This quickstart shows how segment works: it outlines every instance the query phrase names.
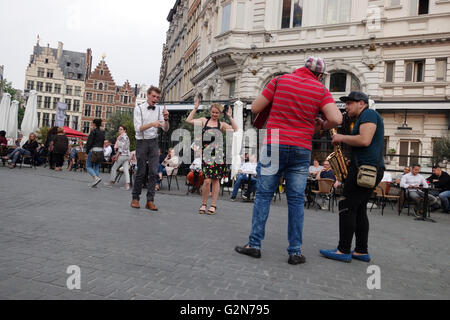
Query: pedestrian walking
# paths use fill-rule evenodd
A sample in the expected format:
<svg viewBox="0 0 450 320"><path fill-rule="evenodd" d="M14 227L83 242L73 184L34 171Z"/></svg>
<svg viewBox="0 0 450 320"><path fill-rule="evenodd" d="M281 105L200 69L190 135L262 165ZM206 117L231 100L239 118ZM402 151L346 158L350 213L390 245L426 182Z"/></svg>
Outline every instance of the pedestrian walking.
<svg viewBox="0 0 450 320"><path fill-rule="evenodd" d="M89 174L95 180L89 186L93 188L97 186L101 181L99 174L100 165L103 160L103 147L105 136L104 131L100 130L102 122L102 119L93 119L94 128L89 135L88 140L86 145L86 149L88 156L86 162L86 169Z"/></svg>
<svg viewBox="0 0 450 320"><path fill-rule="evenodd" d="M288 263L294 265L303 263L307 260L301 253L304 210L305 189L310 165L313 133L321 129L328 130L337 126L342 122L342 115L330 93L321 82L326 70L325 62L319 57L309 57L304 66L291 73L280 76L271 80L262 93L252 104L252 112L256 114L260 113L272 103L272 107L266 126L267 132L257 167L257 190L254 203L251 233L247 244L234 248L238 253L257 258L261 258L261 243L265 235L265 226L269 214L271 202L281 177L285 177L285 187L288 204L288 237L289 245L287 250L289 255ZM326 121L318 121L319 111L326 117ZM280 156L272 158L272 153L276 154Z"/></svg>
<svg viewBox="0 0 450 320"><path fill-rule="evenodd" d="M368 262L371 260L368 251L368 243L369 223L367 215L367 203L374 189L382 179L385 170L383 157L384 139L384 123L378 112L369 108L367 95L361 92L352 92L348 95L339 99L346 104L346 111L349 117L356 119L351 136L338 134L333 136L332 144L344 143L350 146L350 165L348 169L348 175L345 181L342 198L339 202L339 243L336 249L328 250L320 250L321 254L328 258L345 262L351 262L352 258ZM373 187L364 186L357 176L360 166L371 166L376 167L376 176ZM351 252L352 239L355 234L356 244L355 250Z"/></svg>
<svg viewBox="0 0 450 320"><path fill-rule="evenodd" d="M146 174L146 167L147 163L149 168L147 188L147 196L146 209L154 211L159 211L154 202L158 165L158 128L162 128L166 133L169 129L169 113L164 105L164 109L157 104L161 95L161 89L151 86L147 92L147 101L135 107L134 112L134 124L136 136L136 147L137 171L132 193L131 207L139 209L140 207L139 201Z"/></svg>
<svg viewBox="0 0 450 320"><path fill-rule="evenodd" d="M109 183L106 184L106 186L110 186L114 185L116 178L118 170L123 166L123 173L125 177L125 185L124 190L130 190L130 176L129 172L130 150L130 141L127 135L127 129L124 125L120 125L118 129L119 135L114 146L116 153L112 158L112 161L115 161L113 166L111 170L111 175Z"/></svg>
<svg viewBox="0 0 450 320"><path fill-rule="evenodd" d="M69 141L67 137L64 132L64 130L62 127L58 127L57 130L57 134L53 139L51 143L53 152L53 156L55 164L55 171L61 171L64 161L64 157L66 154L68 150L69 145Z"/></svg>
<svg viewBox="0 0 450 320"><path fill-rule="evenodd" d="M204 178L202 190L202 204L199 210L199 214L204 214L215 215L217 207L217 200L220 189L220 180L226 176L227 170L227 165L225 159L225 154L223 146L223 141L216 141L216 139L223 139L222 132L229 130L238 131L238 126L232 116L232 107L228 108L226 115L230 121L231 125L224 122L219 121L219 118L225 108L217 102L210 105L210 118L203 117L196 119L193 119L200 105L200 99L196 97L194 108L185 121L191 125L202 125L202 149L203 153L202 164L202 170ZM212 185L211 205L207 211L207 204Z"/></svg>

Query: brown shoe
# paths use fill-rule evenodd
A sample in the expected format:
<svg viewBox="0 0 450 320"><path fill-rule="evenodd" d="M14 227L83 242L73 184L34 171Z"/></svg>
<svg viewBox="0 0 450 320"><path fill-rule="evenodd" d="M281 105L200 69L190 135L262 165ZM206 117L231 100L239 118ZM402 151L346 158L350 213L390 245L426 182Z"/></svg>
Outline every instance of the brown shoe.
<svg viewBox="0 0 450 320"><path fill-rule="evenodd" d="M140 205L138 200L133 199L131 203L131 207L133 208L140 209Z"/></svg>
<svg viewBox="0 0 450 320"><path fill-rule="evenodd" d="M146 205L146 209L148 209L154 211L158 211L158 209L155 205L153 201L148 201Z"/></svg>

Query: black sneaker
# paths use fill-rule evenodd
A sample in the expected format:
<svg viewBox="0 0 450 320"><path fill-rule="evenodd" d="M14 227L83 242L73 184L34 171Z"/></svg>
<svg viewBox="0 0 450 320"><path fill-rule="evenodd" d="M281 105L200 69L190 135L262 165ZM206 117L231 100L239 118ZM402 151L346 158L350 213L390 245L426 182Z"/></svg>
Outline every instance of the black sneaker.
<svg viewBox="0 0 450 320"><path fill-rule="evenodd" d="M289 255L288 263L292 265L302 264L306 262L306 258L302 255Z"/></svg>
<svg viewBox="0 0 450 320"><path fill-rule="evenodd" d="M261 258L261 253L259 249L251 248L246 248L246 245L245 245L241 247L239 246L235 247L235 251L241 254L247 255L254 258Z"/></svg>

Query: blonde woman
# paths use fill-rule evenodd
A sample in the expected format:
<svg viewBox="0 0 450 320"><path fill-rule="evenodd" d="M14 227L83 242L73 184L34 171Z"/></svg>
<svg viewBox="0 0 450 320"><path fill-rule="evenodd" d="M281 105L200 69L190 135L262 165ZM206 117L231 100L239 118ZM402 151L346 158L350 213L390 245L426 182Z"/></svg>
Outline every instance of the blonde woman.
<svg viewBox="0 0 450 320"><path fill-rule="evenodd" d="M199 210L199 214L204 214L215 215L217 207L217 200L220 189L220 180L226 176L227 168L225 161L225 154L223 149L223 145L214 140L217 138L209 138L205 139L205 134L214 136L227 130L232 130L237 131L238 127L232 117L232 108L230 107L226 114L230 121L231 125L224 122L220 122L219 119L224 107L218 103L213 103L210 107L210 117L207 118L203 117L196 119L194 117L199 107L200 103L198 97L195 102L194 108L186 120L187 123L194 125L201 125L203 138L202 147L203 152L202 169L205 180L202 189L202 205ZM210 208L206 211L211 186L212 184L212 199ZM223 161L216 162L216 159L220 159Z"/></svg>
<svg viewBox="0 0 450 320"><path fill-rule="evenodd" d="M119 135L114 146L114 148L117 152L112 158L113 161L115 161L113 166L111 170L110 182L104 185L107 186L112 186L115 182L117 174L117 169L119 169L122 165L125 178L125 186L123 189L127 191L130 190L130 176L129 172L130 150L130 141L126 133L127 129L124 125L120 125L118 129Z"/></svg>

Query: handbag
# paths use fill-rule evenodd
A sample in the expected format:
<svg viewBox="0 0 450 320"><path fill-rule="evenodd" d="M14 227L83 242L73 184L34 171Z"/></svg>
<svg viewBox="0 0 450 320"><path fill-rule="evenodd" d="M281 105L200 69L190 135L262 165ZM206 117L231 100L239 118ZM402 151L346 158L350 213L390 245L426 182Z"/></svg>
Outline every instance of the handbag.
<svg viewBox="0 0 450 320"><path fill-rule="evenodd" d="M272 105L272 101L270 104L259 113L256 116L253 122L253 126L258 129L264 129L265 127L271 111ZM276 78L274 93L274 98L277 86L278 81L280 77L280 76Z"/></svg>
<svg viewBox="0 0 450 320"><path fill-rule="evenodd" d="M369 165L362 165L358 167L357 182L358 186L365 188L374 188L376 183L377 173L377 167Z"/></svg>
<svg viewBox="0 0 450 320"><path fill-rule="evenodd" d="M103 151L92 151L90 161L92 163L99 163L103 162L104 156L104 155Z"/></svg>

